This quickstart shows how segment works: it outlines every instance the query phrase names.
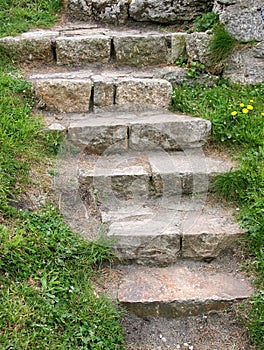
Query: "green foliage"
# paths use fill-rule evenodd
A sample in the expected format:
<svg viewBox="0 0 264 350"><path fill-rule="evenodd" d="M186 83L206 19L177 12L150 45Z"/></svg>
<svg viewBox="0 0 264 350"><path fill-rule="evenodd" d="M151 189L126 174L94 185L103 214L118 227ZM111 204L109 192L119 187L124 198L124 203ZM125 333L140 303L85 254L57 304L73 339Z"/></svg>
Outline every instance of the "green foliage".
<svg viewBox="0 0 264 350"><path fill-rule="evenodd" d="M57 13L61 6L62 0L39 0L41 1L33 0L2 0L0 10L0 37L3 36L15 35L22 32L26 31L33 26L36 27L47 27L53 24L57 19Z"/></svg>
<svg viewBox="0 0 264 350"><path fill-rule="evenodd" d="M234 153L239 163L238 167L235 171L219 176L214 183L214 189L226 199L234 203L240 208L239 215L240 222L247 233L247 240L250 250L252 265L259 276L256 282L259 291L252 299L247 321L251 337L260 350L263 349L264 327L264 322L263 318L264 312L263 292L264 288L264 248L263 244L264 220L264 123L263 103L264 99L264 83L253 86L243 86L223 82L212 87L199 86L193 87L184 86L180 87L175 87L173 95L173 107L179 111L212 120L212 140Z"/></svg>
<svg viewBox="0 0 264 350"><path fill-rule="evenodd" d="M231 54L235 46L238 45L238 41L229 34L226 30L224 26L225 25L218 23L220 24L215 25L213 29L213 35L210 42L210 59L212 64L215 64L225 60L226 57L230 54Z"/></svg>
<svg viewBox="0 0 264 350"><path fill-rule="evenodd" d="M0 329L1 345L5 348L12 346L17 349L106 349L120 349L122 341L122 331L118 323L119 315L115 308L106 298L98 296L93 289L89 278L93 272L94 267L101 264L103 260L112 259L108 248L97 243L87 242L71 232L58 213L54 208L50 207L34 213L21 212L20 218L15 229L0 226L1 233L0 248L0 282L2 286L0 290L1 297L0 314Z"/></svg>
<svg viewBox="0 0 264 350"><path fill-rule="evenodd" d="M185 76L189 79L198 78L205 70L205 65L198 61L187 61L189 60L183 57L180 57L176 64L186 69L187 71L187 75Z"/></svg>
<svg viewBox="0 0 264 350"><path fill-rule="evenodd" d="M215 24L219 22L219 15L213 12L209 12L209 13L202 14L202 15L197 17L194 21L194 31L199 32L204 32L210 29L212 29Z"/></svg>

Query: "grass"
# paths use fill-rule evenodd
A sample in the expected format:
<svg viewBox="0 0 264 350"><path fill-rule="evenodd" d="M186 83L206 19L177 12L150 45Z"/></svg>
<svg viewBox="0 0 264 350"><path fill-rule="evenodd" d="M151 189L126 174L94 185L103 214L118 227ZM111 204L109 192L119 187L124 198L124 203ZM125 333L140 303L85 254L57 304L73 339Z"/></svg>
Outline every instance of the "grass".
<svg viewBox="0 0 264 350"><path fill-rule="evenodd" d="M215 188L220 195L240 208L239 219L241 224L247 232L246 243L248 247L248 256L250 260L250 266L258 276L255 281L258 292L251 300L251 307L248 314L247 323L253 341L260 349L263 349L264 329L264 248L263 243L264 221L264 103L264 84L259 84L255 86L242 86L222 81L213 87L201 86L192 87L184 86L175 88L173 94L173 108L182 112L209 119L212 123L212 136L211 140L218 147L224 148L239 161L239 166L236 171L219 176L215 183Z"/></svg>
<svg viewBox="0 0 264 350"><path fill-rule="evenodd" d="M239 42L227 32L223 24L218 23L214 26L212 31L213 33L210 44L210 61L213 65L220 62L225 60L228 55L231 54L234 48Z"/></svg>
<svg viewBox="0 0 264 350"><path fill-rule="evenodd" d="M1 0L0 17L0 37L8 36L13 35L24 32L33 27L41 27L43 28L48 27L55 23L58 18L58 12L60 9L62 1L60 0L43 0L39 1L35 0Z"/></svg>
<svg viewBox="0 0 264 350"><path fill-rule="evenodd" d="M36 211L18 210L16 202L30 184L29 171L54 158L59 146L62 135L58 133L46 133L41 118L31 115L34 103L30 84L25 81L10 59L0 52L0 258L0 329L1 349L19 349L23 350L38 349L103 349L108 350L123 349L123 331L118 322L119 314L115 305L103 296L97 296L90 281L91 276L99 273L98 268L104 262L108 262L112 257L108 248L98 242L90 243L73 233L65 223L56 209L50 204ZM60 1L45 1L5 1L1 3L0 16L0 36L17 34L33 26L48 26L56 20L56 14Z"/></svg>

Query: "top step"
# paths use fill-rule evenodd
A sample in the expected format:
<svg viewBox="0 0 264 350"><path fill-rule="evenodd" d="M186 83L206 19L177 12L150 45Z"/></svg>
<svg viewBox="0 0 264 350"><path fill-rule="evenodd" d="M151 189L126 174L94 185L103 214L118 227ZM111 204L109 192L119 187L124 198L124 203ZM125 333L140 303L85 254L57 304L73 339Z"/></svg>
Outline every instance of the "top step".
<svg viewBox="0 0 264 350"><path fill-rule="evenodd" d="M185 52L185 39L186 33L165 33L159 30L134 29L130 29L126 27L113 29L100 26L96 24L72 24L53 28L53 30L40 30L28 32L16 37L7 37L0 39L0 48L14 54L20 62L25 63L34 62L51 63L55 62L59 65L75 65L77 66L98 63L106 64L113 63L118 65L145 66L167 64L174 62Z"/></svg>

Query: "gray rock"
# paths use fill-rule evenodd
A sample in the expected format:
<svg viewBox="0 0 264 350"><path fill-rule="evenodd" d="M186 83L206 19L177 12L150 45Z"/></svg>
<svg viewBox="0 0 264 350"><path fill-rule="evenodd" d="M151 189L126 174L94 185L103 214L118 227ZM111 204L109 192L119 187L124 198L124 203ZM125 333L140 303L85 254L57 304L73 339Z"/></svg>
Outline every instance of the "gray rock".
<svg viewBox="0 0 264 350"><path fill-rule="evenodd" d="M89 110L89 105L92 87L92 81L88 80L76 79L75 80L69 79L54 79L50 80L39 80L34 82L34 87L36 95L45 103L48 108L55 109L61 112L85 112Z"/></svg>
<svg viewBox="0 0 264 350"><path fill-rule="evenodd" d="M54 59L52 49L52 41L58 34L57 32L47 31L39 31L35 32L29 32L17 37L6 37L0 39L0 48L4 49L8 54L13 55L18 62L23 62L42 61L46 63L51 63Z"/></svg>
<svg viewBox="0 0 264 350"><path fill-rule="evenodd" d="M236 0L230 1L216 0L215 3L214 10L219 13L220 20L225 26L228 32L239 41L249 41L253 40L260 41L264 40L264 19L259 10L261 8L263 8L263 0Z"/></svg>
<svg viewBox="0 0 264 350"><path fill-rule="evenodd" d="M69 37L63 37L57 38L56 42L57 62L60 65L67 64L71 64L78 65L90 63L105 63L109 62L110 58L111 42L111 38L107 36L103 35L90 35L92 36Z"/></svg>
<svg viewBox="0 0 264 350"><path fill-rule="evenodd" d="M116 98L115 103L118 105L123 105L129 103L150 105L154 105L163 108L167 108L170 104L172 91L172 87L170 83L165 80L157 79L138 79L133 78L129 79L125 79L121 80L116 86Z"/></svg>
<svg viewBox="0 0 264 350"><path fill-rule="evenodd" d="M210 34L206 32L205 33L201 32L196 32L194 33L188 34L186 37L186 47L187 53L191 61L198 61L209 67L210 65L210 44L211 34Z"/></svg>
<svg viewBox="0 0 264 350"><path fill-rule="evenodd" d="M88 21L92 19L92 3L91 1L81 0L66 0L64 3L64 7L67 11L68 15L71 17L79 20Z"/></svg>
<svg viewBox="0 0 264 350"><path fill-rule="evenodd" d="M116 24L118 23L123 24L127 21L128 17L128 5L129 1L127 0L92 0L92 7L93 19L95 20Z"/></svg>
<svg viewBox="0 0 264 350"><path fill-rule="evenodd" d="M219 78L217 76L206 73L200 74L199 77L195 78L189 78L188 75L188 70L183 68L179 68L172 71L161 76L163 77L161 78L168 80L172 85L173 86L179 86L183 84L184 83L189 86L194 86L198 84L203 85L211 86L216 83Z"/></svg>
<svg viewBox="0 0 264 350"><path fill-rule="evenodd" d="M124 277L118 291L118 299L121 304L126 307L132 312L142 317L150 316L155 317L175 317L205 314L211 311L224 310L232 303L248 298L254 293L254 289L245 279L243 275L234 275L230 273L215 271L209 271L209 269L203 268L191 269L187 264L183 266L175 266L164 268L129 267L124 269L123 273Z"/></svg>
<svg viewBox="0 0 264 350"><path fill-rule="evenodd" d="M255 84L259 82L264 82L264 59L263 42L251 49L247 47L242 48L238 49L232 54L227 58L223 76L224 78L228 78L233 82L244 84Z"/></svg>
<svg viewBox="0 0 264 350"><path fill-rule="evenodd" d="M167 40L169 40L170 46L169 44L170 49L168 51L168 60L167 58L168 63L175 63L180 57L185 56L186 56L186 33L173 33L167 35Z"/></svg>
<svg viewBox="0 0 264 350"><path fill-rule="evenodd" d="M129 13L132 18L137 21L149 21L161 23L171 23L184 21L188 21L192 20L199 15L206 12L210 12L213 6L213 2L209 0L202 0L198 1L194 0L185 0L181 1L177 0L132 0L130 6Z"/></svg>
<svg viewBox="0 0 264 350"><path fill-rule="evenodd" d="M163 63L167 63L167 47L166 38L162 35L140 35L136 35L114 36L114 43L116 58L116 62L119 64L123 64L135 66L143 66L159 64Z"/></svg>

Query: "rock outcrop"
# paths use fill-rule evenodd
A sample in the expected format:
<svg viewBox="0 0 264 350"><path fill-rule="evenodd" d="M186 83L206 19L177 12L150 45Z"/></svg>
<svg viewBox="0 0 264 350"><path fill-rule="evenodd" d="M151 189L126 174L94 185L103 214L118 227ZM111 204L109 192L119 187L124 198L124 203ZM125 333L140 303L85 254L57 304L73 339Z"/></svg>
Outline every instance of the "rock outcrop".
<svg viewBox="0 0 264 350"><path fill-rule="evenodd" d="M119 23L123 24L130 20L142 22L151 22L168 24L171 23L177 23L192 20L203 13L210 12L213 6L213 0L133 0L69 0L64 2L68 15L79 20L93 20L102 21L108 23Z"/></svg>

